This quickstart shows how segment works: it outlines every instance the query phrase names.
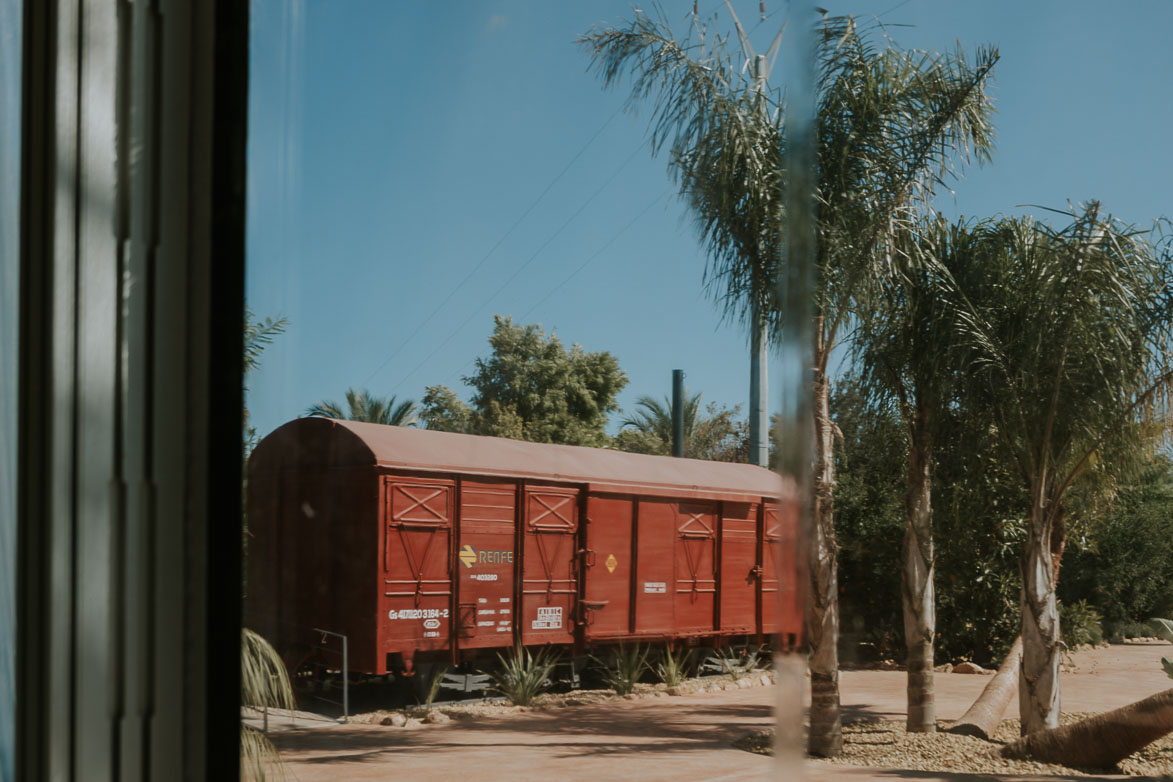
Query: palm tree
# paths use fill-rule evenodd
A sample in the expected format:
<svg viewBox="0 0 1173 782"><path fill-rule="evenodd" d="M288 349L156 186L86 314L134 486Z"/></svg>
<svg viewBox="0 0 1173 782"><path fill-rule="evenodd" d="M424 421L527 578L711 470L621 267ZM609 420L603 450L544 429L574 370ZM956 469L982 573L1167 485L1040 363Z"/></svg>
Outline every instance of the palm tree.
<svg viewBox="0 0 1173 782"><path fill-rule="evenodd" d="M934 432L937 419L947 412L954 399L959 328L953 322L954 307L941 292L952 284L951 267L980 266L985 236L990 224L950 223L939 217L920 226L902 242L895 243L891 262L896 272L884 285L874 287L869 309L872 317L860 322L853 345L866 395L873 407L894 408L905 427L908 446L905 504L906 526L901 554L902 602L907 660L907 731L934 732L936 728L933 680L935 622L933 533L931 496Z"/></svg>
<svg viewBox="0 0 1173 782"><path fill-rule="evenodd" d="M900 49L889 42L878 50L853 18L824 18L818 29L817 120L817 200L819 209L815 253L813 412L815 433L814 498L806 642L810 651L812 699L808 750L823 757L838 754L842 747L838 679L838 613L837 560L833 518L833 424L829 410L829 359L847 323L869 316L859 306L870 283L889 274L887 248L927 207L937 185L968 159L987 160L992 141L991 106L985 88L998 55L995 49L981 49L972 63L960 52L941 54ZM777 293L782 226L783 155L786 144L779 93L758 88L732 62L722 39L697 24L699 42L677 42L667 21L640 13L624 27L595 29L582 38L606 86L616 85L627 71L633 73L632 103L655 95L651 125L653 153L669 143L673 172L694 214L709 257L705 285L729 317L767 320L776 342L782 314Z"/></svg>
<svg viewBox="0 0 1173 782"><path fill-rule="evenodd" d="M365 389L360 391L351 388L346 391L346 411L335 401L324 401L308 409L306 417L320 417L380 424L394 426L413 426L419 421L419 414L416 403L410 399L397 403L396 396L391 396L386 399L370 395Z"/></svg>
<svg viewBox="0 0 1173 782"><path fill-rule="evenodd" d="M745 461L743 429L734 419L738 411L718 407L712 403L703 410L701 406L702 394L689 395L686 391L684 403L684 455L689 458L719 461ZM668 396L662 401L646 395L637 399L634 412L621 421L621 431L617 439L618 447L625 450L666 455L671 452L672 430L672 404ZM638 435L630 439L627 434Z"/></svg>
<svg viewBox="0 0 1173 782"><path fill-rule="evenodd" d="M1120 761L1173 731L1173 689L1169 689L1123 707L1099 714L1076 723L1032 733L1002 747L1000 753L1003 757L1034 760L1079 768L1112 768Z"/></svg>
<svg viewBox="0 0 1173 782"><path fill-rule="evenodd" d="M243 627L241 642L241 706L257 709L273 707L293 710L295 703L291 683L285 666L277 652L263 637L251 630ZM264 733L249 726L241 724L241 778L258 782L265 780L267 770L273 770L283 778L283 769L278 753Z"/></svg>
<svg viewBox="0 0 1173 782"><path fill-rule="evenodd" d="M1149 236L1100 213L1099 203L1069 213L1071 223L1059 231L1030 219L1004 221L996 252L984 253L982 266L958 274L956 305L970 354L961 376L968 381L965 393L993 413L993 424L1004 452L1029 497L1028 532L1021 561L1022 661L1019 677L1020 714L1023 734L1058 727L1060 632L1054 589L1065 542L1065 500L1073 483L1086 477L1098 462L1119 471L1151 449L1166 425L1173 366L1169 340L1173 335L1173 275L1169 245L1158 232Z"/></svg>

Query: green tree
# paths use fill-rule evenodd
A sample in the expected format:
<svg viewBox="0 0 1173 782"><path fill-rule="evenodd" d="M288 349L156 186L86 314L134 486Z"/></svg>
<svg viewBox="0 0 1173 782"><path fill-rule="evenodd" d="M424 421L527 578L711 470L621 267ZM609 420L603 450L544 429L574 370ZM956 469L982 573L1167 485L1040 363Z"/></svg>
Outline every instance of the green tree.
<svg viewBox="0 0 1173 782"><path fill-rule="evenodd" d="M473 412L452 389L442 385L427 387L422 403L420 416L425 428L431 430L470 434L473 430Z"/></svg>
<svg viewBox="0 0 1173 782"><path fill-rule="evenodd" d="M810 752L829 757L842 748L838 677L838 570L833 513L834 477L834 427L829 410L830 389L829 359L850 320L868 318L866 293L870 282L892 273L886 262L893 243L928 206L937 186L969 158L987 159L992 142L991 105L985 89L998 55L995 49L981 49L972 63L960 51L944 54L901 49L887 39L879 49L852 17L824 18L817 31L817 226L813 380L815 445L814 504L807 631L812 689ZM581 39L607 87L632 72L631 101L638 102L653 96L652 151L670 144L670 166L695 214L710 260L706 275L709 291L731 317L761 318L776 328L781 319L777 287L782 230L783 152L786 142L778 93L760 89L728 55L723 38L700 28L699 43L677 42L667 21L641 13L623 27L597 28Z"/></svg>
<svg viewBox="0 0 1173 782"><path fill-rule="evenodd" d="M902 423L894 410L870 404L858 376L852 374L839 379L832 394L830 409L842 441L835 453L836 493L836 524L840 571L840 605L845 633L841 638L843 655L850 660L858 651L848 640L857 640L864 649L858 650L878 658L895 657L902 645L900 605L900 571L892 566L899 559L904 520L904 471L907 449Z"/></svg>
<svg viewBox="0 0 1173 782"><path fill-rule="evenodd" d="M419 421L419 415L415 401L409 400L398 402L394 395L384 398L371 395L367 390L358 390L351 388L346 391L346 409L334 401L324 401L307 409L306 416L339 419L395 426L413 426Z"/></svg>
<svg viewBox="0 0 1173 782"><path fill-rule="evenodd" d="M744 462L748 460L748 443L745 423L737 418L740 407L730 409L710 403L702 409L701 402L702 394L689 395L686 391L684 410L684 457L715 461ZM669 397L661 401L645 395L636 400L634 413L622 420L621 429L615 438L615 447L621 450L646 454L667 455L671 453L672 429L672 405Z"/></svg>
<svg viewBox="0 0 1173 782"><path fill-rule="evenodd" d="M1128 460L1143 452L1150 437L1169 417L1157 414L1173 378L1168 339L1173 335L1173 280L1167 243L1157 233L1151 237L1100 213L1098 202L1071 213L1071 223L1060 230L1030 219L1005 221L998 252L986 254L980 267L958 275L959 293L956 299L973 355L962 375L969 381L967 391L994 414L993 425L1006 459L1028 499L1026 539L1020 559L1023 659L1018 687L1023 734L1058 726L1060 631L1055 591L1059 562L1065 546L1070 494L1073 484L1092 471L1098 461L1123 470Z"/></svg>
<svg viewBox="0 0 1173 782"><path fill-rule="evenodd" d="M507 317L495 316L489 358L477 358L475 372L462 380L474 389L470 404L464 404L452 390L442 385L429 387L421 416L428 428L539 442L601 447L610 443L605 430L608 414L618 410L617 396L628 380L614 356L606 351L590 352L575 344L568 351L554 334L547 336L538 325L518 325Z"/></svg>
<svg viewBox="0 0 1173 782"><path fill-rule="evenodd" d="M939 419L956 403L954 384L961 345L960 328L953 323L955 308L941 292L951 284L951 268L961 265L978 266L988 243L983 240L990 223L972 224L963 220L952 224L939 217L916 226L894 243L890 263L895 273L871 290L868 309L871 316L860 321L853 344L866 391L878 413L890 408L901 420L907 456L904 502L905 529L901 553L901 595L908 680L907 731L912 732L936 732L933 678L936 627L932 487L935 435Z"/></svg>
<svg viewBox="0 0 1173 782"><path fill-rule="evenodd" d="M1085 599L1101 613L1109 630L1115 625L1173 615L1173 463L1167 455L1158 455L1136 480L1123 487L1113 508L1084 535L1075 537L1064 556L1063 577L1058 586L1059 598L1069 606Z"/></svg>

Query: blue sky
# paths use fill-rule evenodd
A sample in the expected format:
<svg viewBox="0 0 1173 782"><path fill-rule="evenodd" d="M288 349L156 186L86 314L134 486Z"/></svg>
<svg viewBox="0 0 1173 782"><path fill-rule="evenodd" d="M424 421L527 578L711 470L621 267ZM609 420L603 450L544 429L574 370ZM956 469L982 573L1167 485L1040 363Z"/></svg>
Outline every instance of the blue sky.
<svg viewBox="0 0 1173 782"><path fill-rule="evenodd" d="M744 330L726 322L702 290L703 256L685 209L671 190L664 158L652 159L645 146L648 115L620 112L626 92L603 90L574 39L595 24L630 18L630 2L480 2L410 3L385 0L254 0L249 143L248 299L257 315L287 315L292 326L269 350L249 384L252 419L262 435L324 398L340 399L349 385L419 400L427 385L444 383L467 395L461 379L485 353L494 313L552 328L564 342L614 353L631 380L619 400L627 408L641 394L665 395L673 368L685 369L689 387L722 404L743 406L748 394L748 344ZM941 205L948 213L984 216L1095 198L1120 217L1143 224L1173 211L1170 201L1173 49L1167 46L1173 3L883 1L825 5L832 13L881 14L893 38L905 46L936 49L994 43L1002 51L995 84L997 144L992 165L970 171ZM758 2L739 0L733 5L764 49L788 10L780 0L767 0L768 21L758 26ZM681 34L692 2L663 3ZM708 0L701 13L724 7Z"/></svg>

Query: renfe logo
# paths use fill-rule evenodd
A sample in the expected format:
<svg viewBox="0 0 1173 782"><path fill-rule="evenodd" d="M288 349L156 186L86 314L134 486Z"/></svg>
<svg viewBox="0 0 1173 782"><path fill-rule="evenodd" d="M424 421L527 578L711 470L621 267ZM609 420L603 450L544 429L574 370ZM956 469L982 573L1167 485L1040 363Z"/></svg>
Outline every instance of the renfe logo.
<svg viewBox="0 0 1173 782"><path fill-rule="evenodd" d="M511 564L513 560L513 552L497 550L477 550L467 543L460 550L458 554L459 561L467 568L471 568L477 564Z"/></svg>

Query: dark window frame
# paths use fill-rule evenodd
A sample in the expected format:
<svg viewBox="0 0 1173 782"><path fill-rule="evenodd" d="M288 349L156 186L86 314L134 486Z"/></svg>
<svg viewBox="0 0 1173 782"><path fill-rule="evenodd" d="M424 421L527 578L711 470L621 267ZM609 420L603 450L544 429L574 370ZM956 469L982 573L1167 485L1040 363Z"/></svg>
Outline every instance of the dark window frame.
<svg viewBox="0 0 1173 782"><path fill-rule="evenodd" d="M94 0L25 0L23 15L17 492L16 778L186 779L231 780L239 776L242 352L244 313L245 161L249 3L230 0L99 3ZM97 621L83 610L109 596L112 605ZM113 367L93 358L94 344L114 358Z"/></svg>

